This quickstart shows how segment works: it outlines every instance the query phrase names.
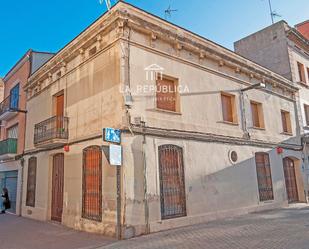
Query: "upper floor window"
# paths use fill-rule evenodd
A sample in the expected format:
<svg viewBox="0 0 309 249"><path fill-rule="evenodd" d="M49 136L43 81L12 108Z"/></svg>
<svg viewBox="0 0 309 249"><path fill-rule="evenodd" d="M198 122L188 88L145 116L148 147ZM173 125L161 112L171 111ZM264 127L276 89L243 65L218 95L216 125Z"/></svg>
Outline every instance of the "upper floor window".
<svg viewBox="0 0 309 249"><path fill-rule="evenodd" d="M300 82L306 83L305 72L304 65L302 63L298 62L297 63L299 76Z"/></svg>
<svg viewBox="0 0 309 249"><path fill-rule="evenodd" d="M15 85L10 91L10 108L13 109L18 109L19 105L19 84Z"/></svg>
<svg viewBox="0 0 309 249"><path fill-rule="evenodd" d="M250 101L251 110L252 116L252 123L254 128L265 128L263 113L262 104L254 101Z"/></svg>
<svg viewBox="0 0 309 249"><path fill-rule="evenodd" d="M157 79L156 84L156 106L158 109L170 111L175 112L179 112L180 110L178 101L179 97L177 93L177 87L178 83L177 80L165 77L161 78L163 79Z"/></svg>
<svg viewBox="0 0 309 249"><path fill-rule="evenodd" d="M226 93L221 93L222 112L223 120L223 121L233 123L237 123L237 115L235 99L235 95L230 94Z"/></svg>
<svg viewBox="0 0 309 249"><path fill-rule="evenodd" d="M304 104L304 109L306 121L306 126L309 126L309 105Z"/></svg>
<svg viewBox="0 0 309 249"><path fill-rule="evenodd" d="M286 111L282 110L281 111L281 116L282 122L283 132L285 133L292 134L291 121L290 117L290 113Z"/></svg>

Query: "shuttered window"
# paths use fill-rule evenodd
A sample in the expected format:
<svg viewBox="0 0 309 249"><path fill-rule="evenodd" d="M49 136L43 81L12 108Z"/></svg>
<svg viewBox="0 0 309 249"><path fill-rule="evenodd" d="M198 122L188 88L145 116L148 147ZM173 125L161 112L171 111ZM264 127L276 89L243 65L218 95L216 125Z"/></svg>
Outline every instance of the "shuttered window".
<svg viewBox="0 0 309 249"><path fill-rule="evenodd" d="M258 128L265 128L264 123L264 119L263 115L262 104L257 102L251 101L250 104L251 105L252 121L253 127Z"/></svg>
<svg viewBox="0 0 309 249"><path fill-rule="evenodd" d="M271 173L271 169L270 165L269 156L267 153L260 152L255 154L256 167L257 177L258 184L259 196L260 201L274 200L273 192L273 189Z"/></svg>
<svg viewBox="0 0 309 249"><path fill-rule="evenodd" d="M237 117L235 103L235 97L236 96L225 93L221 93L222 111L223 121L227 122L236 123L237 123Z"/></svg>
<svg viewBox="0 0 309 249"><path fill-rule="evenodd" d="M290 113L286 111L281 110L281 114L282 124L283 131L284 133L288 133L291 134L292 132L291 124Z"/></svg>
<svg viewBox="0 0 309 249"><path fill-rule="evenodd" d="M304 83L306 83L305 72L304 65L302 63L298 62L297 62L299 77L300 81Z"/></svg>
<svg viewBox="0 0 309 249"><path fill-rule="evenodd" d="M100 221L102 220L102 155L101 150L99 146L91 146L83 149L83 174L82 193L83 191L82 200L82 217L93 220Z"/></svg>
<svg viewBox="0 0 309 249"><path fill-rule="evenodd" d="M156 100L157 108L163 110L178 112L179 110L177 102L177 84L176 80L169 79L165 78L161 79L156 80Z"/></svg>
<svg viewBox="0 0 309 249"><path fill-rule="evenodd" d="M26 205L27 206L35 207L35 201L36 183L36 177L37 165L37 161L36 157L30 157L28 161L28 171L27 186Z"/></svg>
<svg viewBox="0 0 309 249"><path fill-rule="evenodd" d="M309 126L309 105L304 104L304 109L306 121L306 125Z"/></svg>

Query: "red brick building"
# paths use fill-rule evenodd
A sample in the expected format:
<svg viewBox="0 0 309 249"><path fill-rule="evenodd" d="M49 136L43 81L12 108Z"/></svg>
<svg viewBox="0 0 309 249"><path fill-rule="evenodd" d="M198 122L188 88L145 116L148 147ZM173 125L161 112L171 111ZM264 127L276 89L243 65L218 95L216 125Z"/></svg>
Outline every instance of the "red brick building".
<svg viewBox="0 0 309 249"><path fill-rule="evenodd" d="M296 25L295 26L295 27L297 30L298 31L307 39L309 40L309 20L307 20L303 22Z"/></svg>

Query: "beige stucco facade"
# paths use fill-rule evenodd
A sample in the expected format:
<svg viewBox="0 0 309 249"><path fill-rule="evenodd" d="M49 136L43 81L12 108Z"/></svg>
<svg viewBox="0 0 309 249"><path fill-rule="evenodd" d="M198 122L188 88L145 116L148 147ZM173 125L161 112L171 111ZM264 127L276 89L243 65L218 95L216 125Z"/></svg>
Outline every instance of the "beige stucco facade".
<svg viewBox="0 0 309 249"><path fill-rule="evenodd" d="M295 96L297 89L290 81L216 44L124 3L120 2L108 13L103 16L65 47L52 59L31 76L26 86L28 110L25 149L25 172L27 172L29 157L37 157L35 205L29 208L23 201L22 214L27 217L43 220L51 220L52 165L53 155L64 153L64 181L62 223L73 228L115 236L117 229L117 205L120 212L121 238L127 238L146 233L223 217L287 205L287 200L282 161L286 157L292 158L300 171L301 149L297 125ZM116 167L110 165L102 151L102 220L94 221L82 217L82 206L83 150L89 146L109 144L102 139L102 130L105 126L122 129L121 143L123 150L123 158L120 175L120 202L117 202ZM182 149L185 189L186 216L171 219L162 219L160 177L158 147L169 143ZM64 115L69 118L69 137L65 144L70 146L65 152L62 146L39 148L34 143L34 125L55 115L53 97L63 90L64 93ZM155 92L151 91L157 82L148 77L146 68L154 64L162 68L164 76L176 79L179 85L188 89L177 97L177 112L163 111L156 108ZM269 156L274 199L260 202L255 161L255 152L266 152ZM223 122L220 92L232 93L235 98L236 119L234 123ZM249 101L262 103L265 126L262 130L253 127ZM281 109L290 113L291 133L287 134L282 131ZM242 93L241 89L260 82L266 83L266 89L253 89ZM230 151L237 152L237 159L234 163L230 159ZM303 186L299 184L299 198L304 201ZM24 183L23 196L26 200L27 187ZM28 178L26 173L23 178L26 184ZM277 152L277 147L283 148L282 152Z"/></svg>

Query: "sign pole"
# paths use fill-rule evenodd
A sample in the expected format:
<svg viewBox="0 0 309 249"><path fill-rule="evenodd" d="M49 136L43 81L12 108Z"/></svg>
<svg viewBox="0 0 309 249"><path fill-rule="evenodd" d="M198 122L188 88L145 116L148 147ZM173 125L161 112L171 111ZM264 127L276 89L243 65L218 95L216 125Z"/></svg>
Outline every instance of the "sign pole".
<svg viewBox="0 0 309 249"><path fill-rule="evenodd" d="M121 166L116 166L116 177L117 195L117 236L118 240L120 240L122 239L121 226Z"/></svg>

